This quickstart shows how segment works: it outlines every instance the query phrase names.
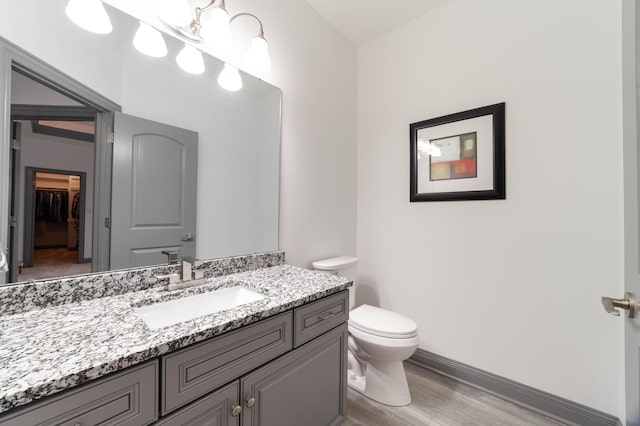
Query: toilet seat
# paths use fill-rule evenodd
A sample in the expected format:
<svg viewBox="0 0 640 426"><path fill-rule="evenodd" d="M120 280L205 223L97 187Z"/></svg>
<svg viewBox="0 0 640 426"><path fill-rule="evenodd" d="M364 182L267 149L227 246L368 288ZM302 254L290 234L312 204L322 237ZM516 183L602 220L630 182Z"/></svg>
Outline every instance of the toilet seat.
<svg viewBox="0 0 640 426"><path fill-rule="evenodd" d="M363 305L349 312L348 327L352 327L364 333L386 338L403 339L414 338L417 334L417 326L415 322L408 318L400 314L380 308L368 305Z"/></svg>

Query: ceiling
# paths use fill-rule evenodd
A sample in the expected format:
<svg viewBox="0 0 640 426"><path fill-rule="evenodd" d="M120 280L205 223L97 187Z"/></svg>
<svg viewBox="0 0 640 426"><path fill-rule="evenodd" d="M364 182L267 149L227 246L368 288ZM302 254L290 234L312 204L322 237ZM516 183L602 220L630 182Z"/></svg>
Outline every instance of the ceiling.
<svg viewBox="0 0 640 426"><path fill-rule="evenodd" d="M366 43L376 38L403 25L451 0L401 0L397 1L377 0L306 0L308 4L329 22L352 43L356 46Z"/></svg>

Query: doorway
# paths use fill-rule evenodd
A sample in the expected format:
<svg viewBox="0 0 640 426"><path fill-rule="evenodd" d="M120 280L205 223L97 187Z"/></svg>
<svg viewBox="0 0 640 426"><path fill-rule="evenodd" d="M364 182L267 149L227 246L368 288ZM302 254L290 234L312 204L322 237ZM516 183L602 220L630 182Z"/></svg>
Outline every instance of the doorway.
<svg viewBox="0 0 640 426"><path fill-rule="evenodd" d="M91 272L90 258L85 257L85 246L91 246L91 233L85 233L86 226L85 203L87 196L86 173L79 171L48 169L36 167L25 167L24 216L23 263L19 269L19 281L81 274Z"/></svg>
<svg viewBox="0 0 640 426"><path fill-rule="evenodd" d="M93 204L93 190L95 159L96 111L42 84L31 77L14 70L11 79L13 88L10 114L14 125L14 144L19 153L13 160L14 171L9 182L15 219L13 233L14 245L12 263L10 267L11 282L52 278L91 272L92 242L92 223L91 210L85 207Z"/></svg>
<svg viewBox="0 0 640 426"><path fill-rule="evenodd" d="M86 197L86 172L25 167L25 185L24 198L25 202L23 255L24 263L19 270L19 281L81 274L91 272L90 259L84 258L85 231L84 201Z"/></svg>
<svg viewBox="0 0 640 426"><path fill-rule="evenodd" d="M0 170L4 172L0 178L0 200L5 200L0 206L0 222L10 226L0 226L0 241L6 249L9 270L8 274L0 274L0 285L16 282L19 256L23 254L18 248L18 238L23 232L20 228L22 217L11 207L22 205L11 191L11 181L14 168L11 166L16 148L20 144L14 141L11 123L15 120L32 120L28 115L20 118L13 116L18 112L14 105L28 105L32 107L48 106L60 104L49 97L39 102L33 102L33 98L21 99L14 98L20 93L19 83L14 80L15 75L34 81L50 90L48 93L58 99L60 94L74 102L65 105L70 111L62 112L60 116L49 117L48 120L73 120L68 114L88 116L95 122L94 140L92 144L94 153L94 172L93 181L87 180L87 187L93 190L94 199L92 203L86 203L85 208L87 233L92 232L92 242L90 256L85 250L85 257L91 257L91 270L95 272L107 270L109 265L110 229L106 226L98 226L109 219L111 208L111 174L113 127L113 113L121 109L120 106L6 40L0 38L0 53L5 59L0 67L0 81L4 82L2 91L5 95L0 103L0 114L3 118L0 128ZM56 166L51 168L74 170L76 167L60 167Z"/></svg>

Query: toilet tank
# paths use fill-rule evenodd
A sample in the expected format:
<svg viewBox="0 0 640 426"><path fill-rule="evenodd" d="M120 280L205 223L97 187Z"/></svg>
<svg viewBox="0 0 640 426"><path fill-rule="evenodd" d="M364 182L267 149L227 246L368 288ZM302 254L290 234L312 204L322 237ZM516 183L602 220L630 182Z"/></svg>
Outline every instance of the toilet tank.
<svg viewBox="0 0 640 426"><path fill-rule="evenodd" d="M347 277L344 273L352 271L358 262L358 258L349 256L340 256L316 261L311 264L315 270L321 271L333 274L337 274L351 279L354 277Z"/></svg>
<svg viewBox="0 0 640 426"><path fill-rule="evenodd" d="M352 281L355 279L356 266L358 262L358 258L349 256L340 256L316 261L311 264L314 270L330 274L339 275L344 277ZM353 286L349 290L349 309L355 308L355 291Z"/></svg>

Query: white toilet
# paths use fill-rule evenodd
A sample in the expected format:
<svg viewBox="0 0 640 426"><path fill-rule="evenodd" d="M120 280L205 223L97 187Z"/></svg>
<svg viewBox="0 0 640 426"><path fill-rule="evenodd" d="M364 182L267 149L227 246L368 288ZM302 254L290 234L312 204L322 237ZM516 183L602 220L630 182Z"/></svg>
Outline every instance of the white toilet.
<svg viewBox="0 0 640 426"><path fill-rule="evenodd" d="M411 398L402 362L410 357L418 347L417 327L415 322L400 314L373 306L362 305L354 309L354 289L350 287L350 309L348 325L349 337L349 348L348 359L349 363L348 380L349 387L376 401L393 406L403 406L411 403ZM313 268L321 272L336 274L352 279L358 259L354 257L342 256L313 262Z"/></svg>

